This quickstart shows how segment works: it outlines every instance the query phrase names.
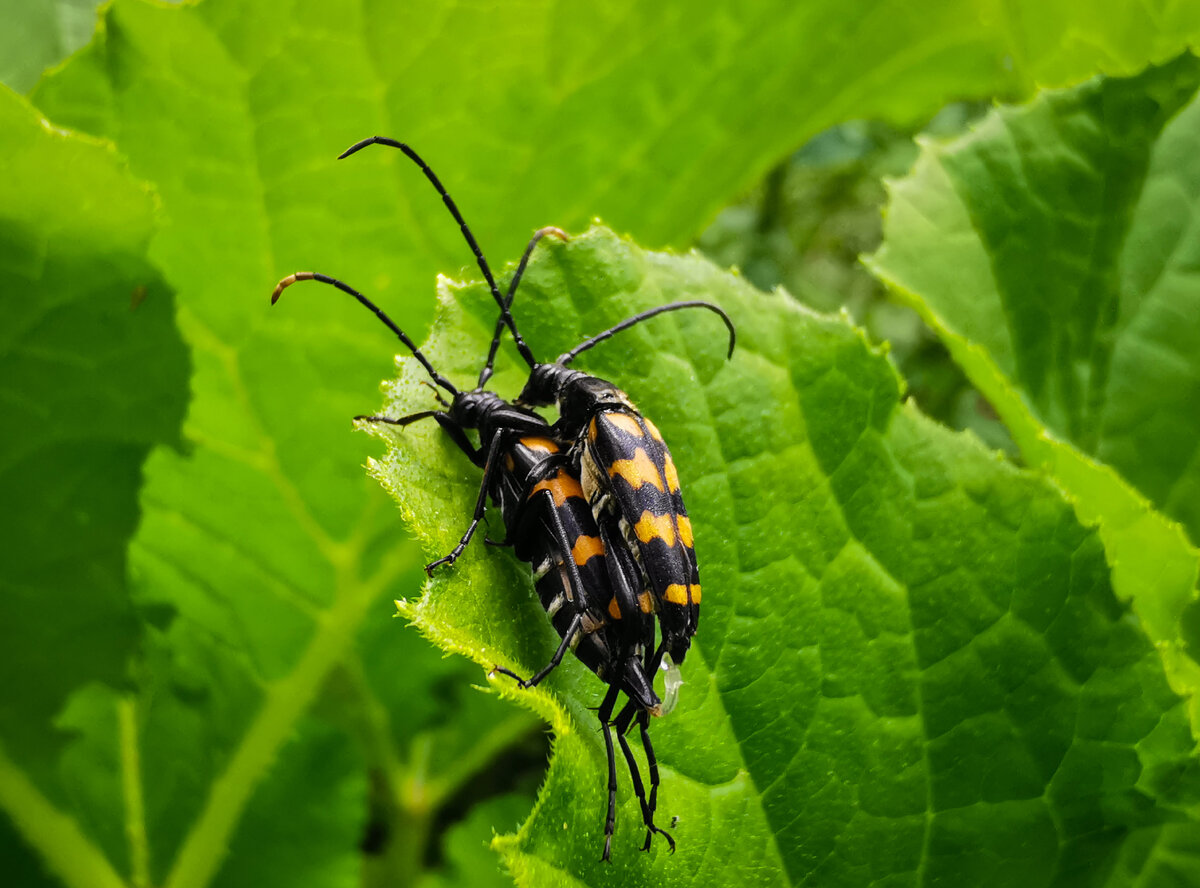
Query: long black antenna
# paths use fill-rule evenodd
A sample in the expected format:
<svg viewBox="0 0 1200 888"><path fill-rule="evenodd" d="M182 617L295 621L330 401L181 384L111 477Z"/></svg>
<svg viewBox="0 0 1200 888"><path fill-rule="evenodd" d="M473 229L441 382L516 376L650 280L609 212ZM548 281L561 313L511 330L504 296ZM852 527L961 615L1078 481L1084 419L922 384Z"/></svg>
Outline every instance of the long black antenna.
<svg viewBox="0 0 1200 888"><path fill-rule="evenodd" d="M570 240L568 235L558 227L549 226L541 228L535 233L526 247L511 281L504 302L505 309L510 309L515 296L516 290L537 243L546 235L553 235L564 241ZM505 316L503 312L497 321L486 362L480 374L477 388L482 388L493 374L493 365L498 350L500 338L505 324Z"/></svg>
<svg viewBox="0 0 1200 888"><path fill-rule="evenodd" d="M278 283L271 297L271 305L275 304L284 290L298 281L313 280L330 285L352 296L372 312L395 334L427 371L435 383L445 389L453 396L458 394L458 390L446 379L438 373L409 337L380 309L365 296L342 281L320 273L308 272L297 272L286 277Z"/></svg>
<svg viewBox="0 0 1200 888"><path fill-rule="evenodd" d="M373 144L379 144L399 149L419 167L441 196L445 205L459 225L462 233L472 251L495 300L501 309L501 320L511 330L517 349L532 369L536 362L531 351L521 337L496 283L486 259L456 205L434 172L414 150L406 144L386 137L374 136L354 144L340 155L338 159L343 159Z"/></svg>
<svg viewBox="0 0 1200 888"><path fill-rule="evenodd" d="M629 318L581 343L573 349L559 357L557 363L565 366L570 364L578 355L612 336L637 324L663 313L689 308L704 308L718 314L724 322L729 332L729 344L727 357L731 357L735 346L736 332L732 321L723 309L712 303L700 300L688 300L675 302L653 308Z"/></svg>

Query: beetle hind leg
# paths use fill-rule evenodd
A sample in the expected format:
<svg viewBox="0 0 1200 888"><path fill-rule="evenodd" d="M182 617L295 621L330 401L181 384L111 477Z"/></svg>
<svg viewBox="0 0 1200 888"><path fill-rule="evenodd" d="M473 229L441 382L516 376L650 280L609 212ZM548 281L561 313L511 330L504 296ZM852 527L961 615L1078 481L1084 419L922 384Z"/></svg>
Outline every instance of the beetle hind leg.
<svg viewBox="0 0 1200 888"><path fill-rule="evenodd" d="M607 759L608 781L608 797L604 844L601 862L611 862L611 843L615 831L617 787L615 753L612 737L611 716L620 690L618 685L612 684L609 689L598 711L598 715L605 741Z"/></svg>
<svg viewBox="0 0 1200 888"><path fill-rule="evenodd" d="M659 775L656 758L648 733L649 714L644 710L636 711L636 717L640 728L643 748L646 753L651 792L647 795L638 765L625 735L632 723L635 711L634 705L631 701L623 709L613 724L629 769L635 793L641 806L643 821L647 831L642 850L649 852L654 834L661 834L668 843L670 852L674 853L676 846L672 835L654 823L654 815L656 810Z"/></svg>

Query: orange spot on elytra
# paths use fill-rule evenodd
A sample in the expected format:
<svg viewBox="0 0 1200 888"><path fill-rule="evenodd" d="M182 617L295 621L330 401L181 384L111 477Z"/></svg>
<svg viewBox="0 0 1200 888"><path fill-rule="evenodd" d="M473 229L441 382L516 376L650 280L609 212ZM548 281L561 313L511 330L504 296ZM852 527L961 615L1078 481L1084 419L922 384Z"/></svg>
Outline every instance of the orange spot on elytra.
<svg viewBox="0 0 1200 888"><path fill-rule="evenodd" d="M678 535L681 542L688 548L693 548L693 537L692 526L690 520L687 516L680 515L676 518L678 529Z"/></svg>
<svg viewBox="0 0 1200 888"><path fill-rule="evenodd" d="M634 530L639 540L643 543L648 543L655 538L663 540L668 547L673 547L675 543L675 525L672 515L655 515L648 511L644 511L638 521L634 526Z"/></svg>
<svg viewBox="0 0 1200 888"><path fill-rule="evenodd" d="M569 474L565 468L560 468L555 477L538 482L530 491L530 497L542 490L549 490L552 495L556 507L561 507L569 498L574 497L584 498L584 494L579 481Z"/></svg>
<svg viewBox="0 0 1200 888"><path fill-rule="evenodd" d="M668 602L679 605L688 605L687 587L681 584L672 584L667 586L664 593L664 597Z"/></svg>
<svg viewBox="0 0 1200 888"><path fill-rule="evenodd" d="M664 491L664 482L656 466L643 448L637 448L633 459L614 460L608 471L611 478L622 477L636 490L645 484L652 484L660 491Z"/></svg>
<svg viewBox="0 0 1200 888"><path fill-rule="evenodd" d="M677 472L669 453L665 453L665 458L663 472L666 479L668 492L675 493L680 490L680 486Z"/></svg>
<svg viewBox="0 0 1200 888"><path fill-rule="evenodd" d="M630 435L638 437L643 437L644 433L636 418L628 414L616 412L604 413L604 419L609 423Z"/></svg>
<svg viewBox="0 0 1200 888"><path fill-rule="evenodd" d="M528 449L548 453L557 453L560 449L557 443L550 439L542 437L531 437L520 438L520 443Z"/></svg>
<svg viewBox="0 0 1200 888"><path fill-rule="evenodd" d="M664 598L671 603L683 606L690 604L699 604L701 599L701 586L697 584L686 586L679 584L672 584L667 586L664 592Z"/></svg>
<svg viewBox="0 0 1200 888"><path fill-rule="evenodd" d="M582 535L576 539L572 549L572 556L575 563L582 566L592 557L605 554L606 550L603 541L597 537Z"/></svg>

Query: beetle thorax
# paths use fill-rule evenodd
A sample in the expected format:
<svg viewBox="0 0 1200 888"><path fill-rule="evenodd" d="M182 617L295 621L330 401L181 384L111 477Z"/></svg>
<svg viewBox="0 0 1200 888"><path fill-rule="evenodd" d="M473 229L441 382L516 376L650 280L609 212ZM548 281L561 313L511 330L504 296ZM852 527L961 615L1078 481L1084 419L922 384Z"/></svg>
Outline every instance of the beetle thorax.
<svg viewBox="0 0 1200 888"><path fill-rule="evenodd" d="M519 403L535 406L547 406L557 401L561 390L574 378L584 374L557 363L549 364L538 364L532 368L529 378L523 390L517 399Z"/></svg>
<svg viewBox="0 0 1200 888"><path fill-rule="evenodd" d="M483 430L489 416L499 407L504 406L502 399L494 392L479 389L459 393L455 397L449 411L450 417L463 428Z"/></svg>
<svg viewBox="0 0 1200 888"><path fill-rule="evenodd" d="M556 402L563 426L580 434L592 417L608 412L637 412L627 395L623 391L607 380L580 373L563 383L557 393Z"/></svg>

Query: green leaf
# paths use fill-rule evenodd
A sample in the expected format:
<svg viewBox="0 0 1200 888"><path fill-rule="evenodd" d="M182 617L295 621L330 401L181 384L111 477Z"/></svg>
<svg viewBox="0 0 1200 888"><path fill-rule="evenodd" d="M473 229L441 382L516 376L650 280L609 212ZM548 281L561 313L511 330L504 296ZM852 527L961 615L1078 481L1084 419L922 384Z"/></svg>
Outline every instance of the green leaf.
<svg viewBox="0 0 1200 888"><path fill-rule="evenodd" d="M428 278L429 267L460 267L463 253L452 226L426 224L435 201L415 197L408 172L385 188L377 187L391 162L362 160L330 177L335 152L374 132L405 138L443 170L483 242L507 256L518 252L528 231L548 222L577 226L598 215L653 242L680 242L699 231L729 197L756 181L782 154L836 122L869 116L913 123L929 116L950 98L1030 93L1035 84L1075 82L1099 70L1133 73L1152 60L1165 60L1200 38L1200 11L1188 3L1154 14L1116 2L1082 10L1066 0L1040 4L1038 17L998 7L982 16L975 2L946 3L917 15L889 3L853 8L837 3L725 2L698 16L681 4L562 8L542 0L515 10L506 3L459 8L449 3L411 11L349 3L215 0L181 11L138 0L117 0L94 52L39 88L38 97L61 121L94 132L111 132L141 166L155 165L160 185L181 177L181 156L225 161L233 178L199 170L184 188L229 191L248 173L260 186L249 191L270 217L281 265L341 259L380 289L400 291ZM170 136L154 159L141 159L135 143L162 129ZM123 116L173 108L148 128L130 127ZM338 234L330 222L352 218L356 225ZM365 231L378 240L369 252L360 244Z"/></svg>
<svg viewBox="0 0 1200 888"><path fill-rule="evenodd" d="M1200 870L1200 831L1194 822L1167 824L1161 827L1148 828L1135 832L1126 843L1122 856L1106 884L1113 886L1122 885L1155 886L1184 886L1196 884L1196 875Z"/></svg>
<svg viewBox="0 0 1200 888"><path fill-rule="evenodd" d="M91 683L126 684L137 631L126 587L126 552L139 516L137 498L143 460L154 445L177 445L186 396L187 358L172 321L173 295L145 259L154 224L154 200L145 185L134 179L109 145L68 135L51 127L22 99L0 86L0 293L0 400L3 404L0 458L0 679L5 689L0 708L0 807L16 818L15 829L43 853L61 852L52 867L61 877L69 870L103 884L112 874L74 822L54 809L76 791L59 768L70 735L53 722L72 693Z"/></svg>
<svg viewBox="0 0 1200 888"><path fill-rule="evenodd" d="M100 0L40 0L36 3L25 0L0 0L0 21L5 25L0 31L0 82L19 92L25 92L31 88L45 69L57 63L88 42L94 30Z"/></svg>
<svg viewBox="0 0 1200 888"><path fill-rule="evenodd" d="M1193 698L1193 721L1200 727L1200 713L1193 695L1200 686L1194 635L1200 513L1187 493L1200 479L1193 455L1200 440L1199 317L1190 275L1197 244L1193 221L1200 181L1192 150L1200 122L1200 62L1187 56L1131 80L1099 79L1078 88L1044 95L1027 107L997 110L972 134L945 145L926 144L912 175L892 187L883 247L869 265L939 333L954 357L1003 417L1029 464L1045 468L1072 497L1082 521L1099 523L1120 597L1131 600L1163 654L1177 691Z"/></svg>
<svg viewBox="0 0 1200 888"><path fill-rule="evenodd" d="M392 886L401 874L410 880L427 866L438 823L467 800L485 799L489 791L506 791L515 785L503 762L523 753L535 764L544 754L540 722L529 713L501 703L494 695L478 693L478 669L461 658L448 658L414 631L401 631L397 620L374 619L363 622L354 661L344 664L325 691L322 710L336 709L336 720L364 747L372 781L372 821L367 837L375 846L364 862L364 886ZM411 589L420 584L414 576Z"/></svg>
<svg viewBox="0 0 1200 888"><path fill-rule="evenodd" d="M1199 790L1185 705L1170 689L1151 637L1111 592L1102 546L1050 484L904 407L895 370L843 320L806 313L784 294L765 295L696 257L649 253L598 228L565 244L546 244L529 268L515 312L536 354L553 355L638 309L686 296L720 302L738 323L739 352L727 364L723 330L707 314L654 321L587 355L587 369L622 383L670 441L688 496L705 586L703 617L679 709L652 728L664 778L659 815L678 816L679 853L640 855L640 817L625 786L612 867L598 863L604 811L604 754L593 711L603 688L581 664L568 662L535 691L520 692L500 676L492 686L548 717L557 735L550 775L530 823L497 845L522 886L573 879L582 884L792 884L808 879L850 885L889 880L955 884L1058 884L1054 872L1106 874L1132 830L1180 818ZM403 611L448 650L527 674L548 659L556 641L533 592L528 568L509 555L475 546ZM376 470L432 556L452 547L480 479L433 422L396 429L371 425L392 447ZM473 378L495 313L485 287L445 285L426 355L455 381ZM420 366L406 358L384 412L399 416L430 406ZM520 372L499 377L498 390L512 394Z"/></svg>
<svg viewBox="0 0 1200 888"><path fill-rule="evenodd" d="M497 797L474 807L465 820L448 831L446 837L446 867L420 884L423 888L512 888L512 879L495 853L490 850L489 845L496 834L516 827L526 818L531 806L531 798L522 794L511 794Z"/></svg>
<svg viewBox="0 0 1200 888"><path fill-rule="evenodd" d="M52 131L25 109L27 136L15 109L5 156L5 291L30 297L4 301L6 406L15 434L5 435L4 612L5 745L3 806L48 868L69 884L168 882L177 885L255 881L262 867L282 884L356 882L366 810L364 768L348 736L315 740L299 719L333 669L351 655L357 631L370 614L389 634L361 647L366 658L377 648L426 646L391 619L391 599L418 584L412 548L396 543L398 528L383 497L346 452L350 417L378 377L362 360L340 401L321 377L344 378L344 339L324 345L332 368L313 368L282 332L268 334L272 349L247 336L251 359L277 363L246 386L239 377L238 348L212 332L229 320L224 293L215 293L206 318L185 306L179 316L197 360L187 452L157 451L150 463L133 563L137 605L161 630L152 632L136 675L128 675L135 628L125 583L127 547L137 518L142 463L153 442L178 443L187 368L168 294L144 261L153 206L150 195L93 142ZM280 379L304 379L332 396L327 408L340 420L293 447L300 455L288 475L273 450L304 430L288 404L275 403L269 434L255 420L255 398L274 400ZM445 720L449 704L433 705L435 669L414 673L407 701L426 711L404 721L400 736L419 735ZM329 544L291 485L306 485L323 521L357 523L355 531ZM443 782L471 777L461 761L422 766ZM389 354L385 338L369 331L355 342L363 353ZM507 715L498 743L529 727L530 717ZM127 696L93 684L66 700L85 680L136 686ZM297 834L327 837L328 842L307 841L303 858L287 851ZM406 749L393 759L399 784L412 764ZM334 559L342 564L339 599L330 596ZM440 732L465 746L466 726ZM476 694L470 712L500 705ZM357 703L369 709L373 690L364 683ZM315 758L329 768L292 766ZM266 287L253 304L266 309Z"/></svg>
<svg viewBox="0 0 1200 888"><path fill-rule="evenodd" d="M220 885L251 887L267 884L322 884L358 887L361 856L358 849L366 814L366 776L361 763L340 734L327 727L301 720L297 737L287 745L266 782L247 807L245 818L229 850L229 860L220 875ZM210 849L217 855L222 849Z"/></svg>
<svg viewBox="0 0 1200 888"><path fill-rule="evenodd" d="M466 259L459 236L414 168L380 150L337 165L333 155L354 140L378 132L408 138L435 162L491 253L513 256L534 226L579 224L600 213L651 242L684 241L734 193L812 133L849 116L921 119L951 96L1027 92L1034 81L1081 78L1099 67L1128 71L1177 51L1199 32L1190 6L1145 16L1061 12L1046 28L1023 30L1025 18L998 12L989 20L967 3L916 16L892 4L848 11L842 4L731 3L702 16L680 5L422 7L305 0L243 3L223 0L174 7L137 0L115 0L92 46L40 84L36 103L59 124L114 140L135 175L156 184L164 212L149 255L178 295L177 326L192 354L191 405L184 429L186 452L158 448L146 464L139 529L129 559L138 609L151 623L134 695L91 699L72 712L80 756L125 763L130 811L111 785L47 813L72 812L121 878L179 887L240 878L261 825L243 822L259 791L294 798L269 782L286 779L287 740L332 676L366 670L347 709L367 714L400 705L382 691L378 652L361 647L364 624L386 620L389 599L416 593L415 551L398 540L396 519L385 497L358 471L363 447L346 418L363 411L395 345L353 306L330 297L267 315L266 294L280 275L305 266L355 278L412 329L430 317L429 282L435 269L459 269ZM412 764L391 725L363 720L364 762ZM430 703L432 670L423 668L408 683L413 710L445 714ZM344 771L331 768L313 798L338 800L358 785ZM330 864L312 884L345 880L344 852L328 849ZM38 167L25 180L55 196L56 180ZM69 855L51 842L40 853L61 869ZM23 612L14 635L38 618ZM446 768L447 784L471 772Z"/></svg>

